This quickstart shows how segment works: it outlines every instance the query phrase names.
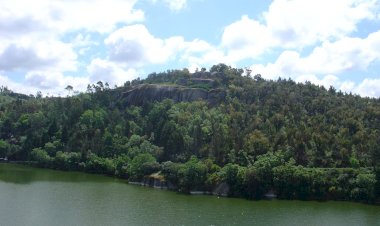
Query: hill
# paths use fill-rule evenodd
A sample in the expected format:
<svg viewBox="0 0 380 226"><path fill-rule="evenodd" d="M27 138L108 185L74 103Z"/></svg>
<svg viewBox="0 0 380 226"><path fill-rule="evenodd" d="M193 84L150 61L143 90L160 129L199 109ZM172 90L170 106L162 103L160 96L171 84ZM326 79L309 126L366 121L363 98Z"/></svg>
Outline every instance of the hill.
<svg viewBox="0 0 380 226"><path fill-rule="evenodd" d="M203 69L199 72L191 73L186 69L151 74L145 79L126 82L124 86L112 89L100 82L87 88L87 92L70 97L31 98L8 101L0 106L0 157L7 157L12 160L35 161L41 166L59 169L76 170L113 175L135 181L140 181L152 175L158 175L174 188L186 192L193 190L213 191L221 184L227 185L227 195L250 198L261 198L269 191L273 191L279 198L356 200L374 202L379 198L380 164L380 99L362 97L337 91L332 87L326 89L309 83L298 84L289 79L265 80L259 75L244 75L244 70L232 68L220 63L207 71Z"/></svg>
<svg viewBox="0 0 380 226"><path fill-rule="evenodd" d="M5 105L11 102L16 101L26 100L30 98L29 96L23 94L15 93L10 90L6 87L1 86L0 89L0 107L3 105Z"/></svg>

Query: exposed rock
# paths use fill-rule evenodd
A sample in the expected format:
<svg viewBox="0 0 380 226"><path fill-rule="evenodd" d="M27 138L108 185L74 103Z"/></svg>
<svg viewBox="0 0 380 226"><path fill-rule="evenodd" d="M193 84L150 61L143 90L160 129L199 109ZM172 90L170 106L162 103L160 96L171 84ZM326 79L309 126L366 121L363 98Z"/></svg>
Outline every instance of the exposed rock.
<svg viewBox="0 0 380 226"><path fill-rule="evenodd" d="M220 184L213 190L213 193L214 195L223 196L227 197L229 192L229 185L226 183L224 182Z"/></svg>
<svg viewBox="0 0 380 226"><path fill-rule="evenodd" d="M165 179L160 173L159 171L148 176L146 176L139 182L129 181L128 183L130 184L143 186L157 188L162 189L177 190L177 187L171 183L165 180Z"/></svg>
<svg viewBox="0 0 380 226"><path fill-rule="evenodd" d="M264 197L267 199L276 199L277 197L277 196L273 190L269 190L265 195L264 193Z"/></svg>
<svg viewBox="0 0 380 226"><path fill-rule="evenodd" d="M219 103L225 99L226 95L225 91L220 89L215 89L208 91L204 89L198 88L189 88L180 86L170 85L162 85L144 84L135 87L128 91L124 93L123 98L128 105L141 105L145 102L148 101L152 102L157 101L161 101L165 99L170 99L176 102L189 102L199 100L204 100L213 106Z"/></svg>

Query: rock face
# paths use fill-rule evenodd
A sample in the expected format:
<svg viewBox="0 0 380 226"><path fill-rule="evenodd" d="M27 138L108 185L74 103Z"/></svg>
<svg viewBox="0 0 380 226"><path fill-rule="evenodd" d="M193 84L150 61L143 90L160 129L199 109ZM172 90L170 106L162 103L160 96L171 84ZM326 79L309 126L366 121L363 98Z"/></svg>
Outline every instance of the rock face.
<svg viewBox="0 0 380 226"><path fill-rule="evenodd" d="M164 85L160 85L144 84L135 87L132 89L124 93L123 98L128 105L141 105L145 102L149 101L152 102L157 101L161 101L165 99L170 99L176 102L189 102L199 100L204 100L213 106L221 102L225 99L226 95L225 91L220 89L215 89L208 91L204 89L198 88L190 88L178 86Z"/></svg>
<svg viewBox="0 0 380 226"><path fill-rule="evenodd" d="M213 190L213 194L215 195L227 197L230 189L228 184L224 182L220 184Z"/></svg>

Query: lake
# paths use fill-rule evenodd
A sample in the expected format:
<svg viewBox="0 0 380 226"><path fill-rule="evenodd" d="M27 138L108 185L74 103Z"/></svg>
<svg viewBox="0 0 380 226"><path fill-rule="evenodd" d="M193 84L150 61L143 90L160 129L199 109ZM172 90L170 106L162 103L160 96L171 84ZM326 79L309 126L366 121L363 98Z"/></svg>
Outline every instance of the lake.
<svg viewBox="0 0 380 226"><path fill-rule="evenodd" d="M230 198L219 198L215 196L191 196L169 191L130 185L126 181L99 175L94 175L77 172L66 172L34 168L25 166L0 163L0 225L91 225L233 225L316 225L356 225L380 225L380 206L374 206L357 203L343 202L283 201L278 200L270 201L253 201Z"/></svg>

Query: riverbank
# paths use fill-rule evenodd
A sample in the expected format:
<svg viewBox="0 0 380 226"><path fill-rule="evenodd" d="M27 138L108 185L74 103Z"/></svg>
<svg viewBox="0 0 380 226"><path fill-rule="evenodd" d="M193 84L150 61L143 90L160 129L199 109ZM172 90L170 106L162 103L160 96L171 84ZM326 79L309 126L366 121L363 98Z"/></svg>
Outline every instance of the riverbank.
<svg viewBox="0 0 380 226"><path fill-rule="evenodd" d="M72 171L76 171L94 174L100 174L117 178L126 180L129 184L168 190L193 195L210 195L228 197L242 198L247 199L272 199L295 200L309 200L326 201L330 200L339 201L353 201L362 203L380 205L380 199L374 199L370 201L366 200L354 200L347 198L337 198L337 196L330 198L332 196L325 196L328 198L320 198L316 199L301 197L302 198L292 197L288 197L279 195L278 191L271 187L270 187L261 194L260 198L254 198L257 197L254 193L248 194L236 193L236 189L235 187L240 184L232 184L227 181L222 181L218 183L213 186L208 186L208 189L193 189L185 190L180 186L171 182L164 177L162 171L158 172L148 175L144 176L141 180L131 180L128 178L119 174L114 174L99 172L90 171L85 168L67 169L68 168L61 169L54 167L41 167L38 162L32 161L12 161L8 164L19 164L42 168L48 168L57 170ZM259 184L258 184L255 189L261 188ZM250 190L254 192L256 190Z"/></svg>

